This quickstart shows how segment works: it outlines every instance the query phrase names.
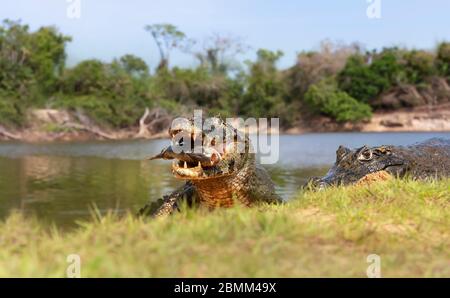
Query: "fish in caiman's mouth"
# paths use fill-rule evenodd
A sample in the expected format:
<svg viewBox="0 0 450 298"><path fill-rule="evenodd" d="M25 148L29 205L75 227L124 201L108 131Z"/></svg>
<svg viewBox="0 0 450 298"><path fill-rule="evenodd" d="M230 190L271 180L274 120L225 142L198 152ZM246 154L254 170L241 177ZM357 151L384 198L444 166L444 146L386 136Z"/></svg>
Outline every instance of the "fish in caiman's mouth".
<svg viewBox="0 0 450 298"><path fill-rule="evenodd" d="M172 165L172 171L175 178L192 180L197 179L207 179L221 177L226 175L230 175L238 169L241 162L246 153L238 153L238 148L242 148L239 143L245 142L245 138L243 138L235 131L226 131L227 127L223 125L224 129L219 135L217 128L213 131L206 132L195 129L192 125L186 127L172 128L168 131L171 137L171 145L165 148L157 155L149 158L150 160L157 159L173 160Z"/></svg>

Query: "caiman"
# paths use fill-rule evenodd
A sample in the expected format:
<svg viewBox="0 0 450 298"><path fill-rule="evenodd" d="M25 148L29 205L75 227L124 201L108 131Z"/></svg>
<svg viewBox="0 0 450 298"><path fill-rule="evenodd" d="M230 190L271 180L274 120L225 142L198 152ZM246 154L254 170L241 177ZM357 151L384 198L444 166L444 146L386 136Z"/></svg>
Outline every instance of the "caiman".
<svg viewBox="0 0 450 298"><path fill-rule="evenodd" d="M230 207L236 204L251 206L259 202L276 203L283 201L275 192L274 184L265 169L256 163L256 158L248 135L244 134L219 118L200 119L200 124L193 118L177 122L173 122L169 132L171 139L171 145L164 149L157 155L148 159L172 159L172 172L175 178L185 180L184 185L172 193L146 205L139 211L139 215L149 215L155 217L168 215L179 209L182 201L188 206L199 206L211 209L222 207Z"/></svg>
<svg viewBox="0 0 450 298"><path fill-rule="evenodd" d="M433 138L426 141L408 146L397 146L387 145L372 147L365 146L352 150L343 146L339 147L336 153L336 160L333 166L323 178L313 178L310 182L312 186L320 189L330 185L340 185L353 184L362 181L368 177L383 174L396 177L403 177L407 176L416 179L423 179L445 177L450 176L450 140L446 139Z"/></svg>

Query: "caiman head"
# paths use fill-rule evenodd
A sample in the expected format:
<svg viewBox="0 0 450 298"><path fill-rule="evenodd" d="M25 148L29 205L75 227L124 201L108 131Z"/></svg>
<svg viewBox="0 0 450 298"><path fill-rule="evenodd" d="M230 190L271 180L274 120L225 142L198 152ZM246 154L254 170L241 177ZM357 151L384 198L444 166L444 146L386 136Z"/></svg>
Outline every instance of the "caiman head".
<svg viewBox="0 0 450 298"><path fill-rule="evenodd" d="M394 176L401 175L405 171L406 165L401 153L392 146L386 146L372 147L364 146L355 150L351 150L341 145L336 152L336 162L324 177L320 178L312 178L312 185L321 188L331 185L342 185L354 183L359 181L368 175L383 171L385 171Z"/></svg>
<svg viewBox="0 0 450 298"><path fill-rule="evenodd" d="M189 119L183 118L178 118L173 121L169 130L169 134L171 138L171 145L164 149L157 155L150 158L150 160L157 159L168 159L173 160L172 165L172 173L177 179L193 180L210 179L228 176L234 174L254 161L254 154L250 153L251 144L248 137L219 118L215 117L214 118L200 119L193 118Z"/></svg>

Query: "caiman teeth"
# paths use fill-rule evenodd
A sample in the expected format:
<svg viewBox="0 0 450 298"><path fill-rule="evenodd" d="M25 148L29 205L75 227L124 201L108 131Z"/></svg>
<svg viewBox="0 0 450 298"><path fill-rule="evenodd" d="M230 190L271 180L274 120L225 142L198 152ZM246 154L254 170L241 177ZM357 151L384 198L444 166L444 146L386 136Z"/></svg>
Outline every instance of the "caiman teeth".
<svg viewBox="0 0 450 298"><path fill-rule="evenodd" d="M185 178L185 179L202 177L203 173L203 169L200 161L197 166L189 168L187 162L184 162L183 167L180 166L180 164L175 162L173 168L173 173L180 178Z"/></svg>

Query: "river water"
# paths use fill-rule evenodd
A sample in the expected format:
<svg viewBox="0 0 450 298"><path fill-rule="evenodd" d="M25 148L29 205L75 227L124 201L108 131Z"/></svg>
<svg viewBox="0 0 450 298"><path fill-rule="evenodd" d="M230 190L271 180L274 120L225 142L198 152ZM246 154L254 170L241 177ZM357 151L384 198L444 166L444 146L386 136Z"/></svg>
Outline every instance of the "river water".
<svg viewBox="0 0 450 298"><path fill-rule="evenodd" d="M149 200L156 199L176 188L182 183L171 176L170 161L143 161L145 157L159 152L170 141L166 140L145 140L147 141L88 142L33 144L6 142L0 143L0 219L4 219L14 209L22 210L26 215L34 215L44 222L54 224L62 228L73 227L76 221L90 218L93 205L103 213L113 209L120 213L129 211L135 212ZM275 164L265 165L276 184L278 193L286 199L292 197L298 187L306 182L309 177L323 175L335 160L335 151L340 144L353 148L365 145L380 145L385 144L406 145L433 137L450 138L450 133L320 133L322 134L282 135L279 139L279 159Z"/></svg>

